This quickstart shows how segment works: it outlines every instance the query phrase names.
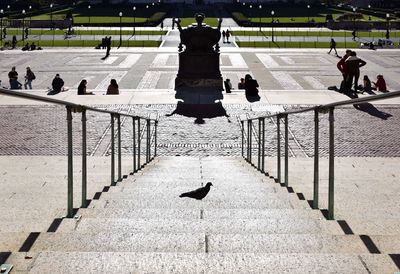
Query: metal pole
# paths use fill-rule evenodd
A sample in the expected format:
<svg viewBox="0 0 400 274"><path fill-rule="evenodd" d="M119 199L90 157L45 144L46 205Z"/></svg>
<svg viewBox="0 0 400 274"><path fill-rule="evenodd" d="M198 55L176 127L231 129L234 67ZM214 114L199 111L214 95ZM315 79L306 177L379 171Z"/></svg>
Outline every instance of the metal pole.
<svg viewBox="0 0 400 274"><path fill-rule="evenodd" d="M67 142L68 146L67 150L68 152L68 185L67 206L67 218L72 218L73 216L73 149L72 128L72 118L71 107L67 106Z"/></svg>
<svg viewBox="0 0 400 274"><path fill-rule="evenodd" d="M314 112L314 183L313 204L313 209L318 209L319 197L319 115L318 110L317 108Z"/></svg>
<svg viewBox="0 0 400 274"><path fill-rule="evenodd" d="M115 147L114 134L115 136L114 127L114 116L115 115L111 114L111 185L114 186L115 184Z"/></svg>
<svg viewBox="0 0 400 274"><path fill-rule="evenodd" d="M289 167L288 162L288 114L286 114L285 117L285 185L287 188L288 184L288 172Z"/></svg>
<svg viewBox="0 0 400 274"><path fill-rule="evenodd" d="M149 163L150 159L150 119L147 119L146 122L146 164Z"/></svg>
<svg viewBox="0 0 400 274"><path fill-rule="evenodd" d="M242 157L244 157L244 121L241 121L241 149Z"/></svg>
<svg viewBox="0 0 400 274"><path fill-rule="evenodd" d="M132 131L133 137L133 173L137 172L136 171L136 140L135 123L135 119L136 118L132 117L132 121L133 133Z"/></svg>
<svg viewBox="0 0 400 274"><path fill-rule="evenodd" d="M328 219L333 221L334 217L334 107L329 108L329 184L328 205Z"/></svg>
<svg viewBox="0 0 400 274"><path fill-rule="evenodd" d="M86 113L86 109L82 110L82 161L82 206L83 208L87 207L87 139L86 120L87 122Z"/></svg>
<svg viewBox="0 0 400 274"><path fill-rule="evenodd" d="M138 154L137 152L138 158L138 166L137 170L140 170L141 168L140 159L141 161L140 157L141 151L141 135L140 122L140 118L138 118Z"/></svg>
<svg viewBox="0 0 400 274"><path fill-rule="evenodd" d="M117 115L117 119L118 135L118 180L119 182L122 181L122 164L121 147L121 126L120 115Z"/></svg>
<svg viewBox="0 0 400 274"><path fill-rule="evenodd" d="M154 123L155 129L155 135L154 139L155 138L154 153L154 158L157 154L157 133L158 121L155 121L155 125Z"/></svg>
<svg viewBox="0 0 400 274"><path fill-rule="evenodd" d="M262 160L261 164L262 168L261 167L262 173L265 173L265 118L262 118L262 156L261 160Z"/></svg>
<svg viewBox="0 0 400 274"><path fill-rule="evenodd" d="M261 164L261 118L259 118L258 121L258 155L257 166L257 170L260 170Z"/></svg>
<svg viewBox="0 0 400 274"><path fill-rule="evenodd" d="M278 183L281 183L281 154L280 145L280 117L281 116L277 115L277 175Z"/></svg>
<svg viewBox="0 0 400 274"><path fill-rule="evenodd" d="M248 121L249 125L249 161L252 165L253 164L252 161L252 120L250 120Z"/></svg>
<svg viewBox="0 0 400 274"><path fill-rule="evenodd" d="M247 120L247 161L250 162L250 154L249 149L250 145L249 140L250 124L249 120Z"/></svg>

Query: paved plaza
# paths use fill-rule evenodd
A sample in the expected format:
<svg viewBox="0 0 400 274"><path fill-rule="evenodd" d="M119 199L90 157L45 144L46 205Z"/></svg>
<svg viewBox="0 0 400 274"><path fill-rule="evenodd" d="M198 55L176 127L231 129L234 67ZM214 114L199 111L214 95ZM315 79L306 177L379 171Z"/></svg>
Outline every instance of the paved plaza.
<svg viewBox="0 0 400 274"><path fill-rule="evenodd" d="M326 221L321 211L311 211L307 201L312 200L313 132L314 127L313 112L289 116L290 189L276 184L276 120L266 120L266 163L271 178L255 172L253 168L239 159L241 154L240 117L255 117L285 110L301 108L349 99L346 95L326 89L334 85L339 86L342 77L336 67L337 57L327 54L327 49L242 49L231 46L221 47L221 70L223 78L229 78L235 87L244 74L252 74L260 85L260 102L248 102L242 90L234 89L230 95L223 92L222 105L228 116L206 119L204 124L194 124L195 118L178 115L167 116L177 108L178 99L174 84L178 68L178 56L173 37L170 44L159 48L113 48L109 58L102 60L105 50L71 48L49 49L34 52L0 51L0 78L3 86L8 87L8 71L15 65L22 81L27 65L37 74L32 89L19 92L45 96L55 74L60 74L69 90L49 97L111 110L146 116L157 114L159 121L157 151L160 157L138 174L131 176L114 188L104 187L109 185L110 115L88 112L88 139L89 199L93 199L89 209L79 210L78 218L63 221L56 233L52 232L66 212L66 113L64 107L0 95L0 186L2 190L0 197L4 225L0 225L0 261L14 264L15 273L51 273L50 265L59 268L61 274L85 269L88 274L110 271L144 273L149 272L206 273L209 268L222 273L254 272L287 273L393 273L400 269L399 212L398 208L400 140L400 97L361 105L340 107L335 110L335 138L337 219L346 221ZM361 77L366 73L373 81L378 74L384 74L390 92L400 90L400 50L357 50L358 56L368 63L361 70ZM320 151L321 155L321 208L327 208L327 194L328 116L321 113ZM80 163L80 115L75 113L73 123L75 188L74 207L79 206L81 168ZM185 200L174 201L176 194L202 184L205 179L215 182L215 187L203 204ZM131 162L131 121L122 118L123 175L129 174ZM115 96L106 96L105 91L111 79L117 79L122 94ZM96 94L91 96L77 96L77 86L82 79L88 80L88 89ZM201 94L195 99L198 104L209 103L210 96ZM370 94L358 94L364 98Z"/></svg>

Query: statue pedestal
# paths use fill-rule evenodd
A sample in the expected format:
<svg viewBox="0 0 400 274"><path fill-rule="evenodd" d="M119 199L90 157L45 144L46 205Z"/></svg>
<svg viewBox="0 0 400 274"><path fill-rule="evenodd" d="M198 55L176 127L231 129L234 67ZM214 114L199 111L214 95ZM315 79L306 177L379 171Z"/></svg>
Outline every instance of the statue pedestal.
<svg viewBox="0 0 400 274"><path fill-rule="evenodd" d="M215 88L219 90L223 90L223 82L220 70L220 54L215 52L204 53L186 52L180 52L179 55L179 69L178 74L175 80L175 87L194 87Z"/></svg>

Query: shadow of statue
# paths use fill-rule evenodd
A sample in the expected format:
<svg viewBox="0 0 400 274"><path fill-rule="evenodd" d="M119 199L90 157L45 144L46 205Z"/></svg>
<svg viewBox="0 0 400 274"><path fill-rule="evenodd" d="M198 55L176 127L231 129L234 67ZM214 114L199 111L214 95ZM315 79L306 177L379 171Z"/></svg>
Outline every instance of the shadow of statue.
<svg viewBox="0 0 400 274"><path fill-rule="evenodd" d="M175 114L181 115L187 117L191 117L195 118L194 123L199 124L205 124L205 118L209 119L219 117L226 117L229 123L230 121L229 116L223 106L221 101L223 97L222 91L216 91L215 89L195 88L181 87L183 88L177 88L176 91L175 98L179 100L177 104L176 109L171 113L166 115L167 117L171 116Z"/></svg>

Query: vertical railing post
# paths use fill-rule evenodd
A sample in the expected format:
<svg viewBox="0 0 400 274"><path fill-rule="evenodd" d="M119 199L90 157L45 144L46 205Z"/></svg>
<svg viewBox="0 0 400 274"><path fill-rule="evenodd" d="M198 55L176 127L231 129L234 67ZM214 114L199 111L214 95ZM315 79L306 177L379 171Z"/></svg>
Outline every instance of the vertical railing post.
<svg viewBox="0 0 400 274"><path fill-rule="evenodd" d="M67 106L67 137L68 165L68 186L67 193L68 191L67 198L67 218L72 218L73 216L73 151L72 122L72 118L71 107Z"/></svg>
<svg viewBox="0 0 400 274"><path fill-rule="evenodd" d="M150 119L146 119L146 164L149 163L150 159Z"/></svg>
<svg viewBox="0 0 400 274"><path fill-rule="evenodd" d="M140 156L141 152L141 133L140 122L140 118L138 118L138 143L137 158L138 156L137 162L138 166L137 170L140 170L141 168L141 158L140 160L141 154Z"/></svg>
<svg viewBox="0 0 400 274"><path fill-rule="evenodd" d="M281 152L280 135L280 116L278 113L277 118L277 177L278 183L281 183Z"/></svg>
<svg viewBox="0 0 400 274"><path fill-rule="evenodd" d="M262 173L265 173L265 118L262 118L262 144L261 167Z"/></svg>
<svg viewBox="0 0 400 274"><path fill-rule="evenodd" d="M288 182L289 166L288 159L289 161L288 154L288 142L289 144L288 137L288 114L285 114L284 119L285 117L285 174L285 184L286 188L289 184Z"/></svg>
<svg viewBox="0 0 400 274"><path fill-rule="evenodd" d="M122 181L122 162L121 141L121 124L120 115L117 115L117 119L118 135L118 180L119 182Z"/></svg>
<svg viewBox="0 0 400 274"><path fill-rule="evenodd" d="M155 133L154 138L155 142L154 147L154 156L153 158L157 156L157 134L158 122L156 119L154 122L154 135Z"/></svg>
<svg viewBox="0 0 400 274"><path fill-rule="evenodd" d="M114 127L114 114L111 114L111 185L114 186L116 182L115 181L115 145L114 134L115 136Z"/></svg>
<svg viewBox="0 0 400 274"><path fill-rule="evenodd" d="M258 121L258 151L257 166L257 170L261 171L261 137L262 139L261 132L261 118L259 118Z"/></svg>
<svg viewBox="0 0 400 274"><path fill-rule="evenodd" d="M244 159L244 121L240 121L241 125L241 150L242 156Z"/></svg>
<svg viewBox="0 0 400 274"><path fill-rule="evenodd" d="M248 139L249 137L249 161L251 165L253 165L252 160L252 120L248 120L249 128Z"/></svg>
<svg viewBox="0 0 400 274"><path fill-rule="evenodd" d="M328 190L329 188L328 201L328 219L333 221L334 217L334 107L330 107L332 108L329 108L329 185Z"/></svg>
<svg viewBox="0 0 400 274"><path fill-rule="evenodd" d="M135 117L132 117L132 129L133 133L132 131L133 141L133 173L137 172L136 171L136 134L135 123L136 125L135 121Z"/></svg>
<svg viewBox="0 0 400 274"><path fill-rule="evenodd" d="M318 209L319 199L319 110L315 108L314 113L314 176L313 205L313 209Z"/></svg>
<svg viewBox="0 0 400 274"><path fill-rule="evenodd" d="M250 141L249 137L250 127L250 123L248 119L247 121L247 160L250 164L250 153L249 149L250 145L249 139Z"/></svg>
<svg viewBox="0 0 400 274"><path fill-rule="evenodd" d="M81 205L83 208L87 207L87 137L86 122L87 120L86 115L86 111L84 108L82 111L82 120L81 118L82 124L82 200Z"/></svg>

